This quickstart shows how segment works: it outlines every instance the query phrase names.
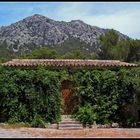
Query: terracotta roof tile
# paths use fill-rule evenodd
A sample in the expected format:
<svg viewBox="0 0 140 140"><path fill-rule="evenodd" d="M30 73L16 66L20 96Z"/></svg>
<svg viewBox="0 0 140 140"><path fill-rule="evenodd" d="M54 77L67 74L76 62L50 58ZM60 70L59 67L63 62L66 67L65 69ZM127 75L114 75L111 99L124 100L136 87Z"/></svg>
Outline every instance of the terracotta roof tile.
<svg viewBox="0 0 140 140"><path fill-rule="evenodd" d="M72 59L13 59L12 61L8 61L8 62L1 64L4 66L24 66L22 67L31 66L38 66L40 65L54 67L102 67L113 66L117 67L121 66L130 67L134 67L138 66L137 64L122 62L118 60L88 60Z"/></svg>

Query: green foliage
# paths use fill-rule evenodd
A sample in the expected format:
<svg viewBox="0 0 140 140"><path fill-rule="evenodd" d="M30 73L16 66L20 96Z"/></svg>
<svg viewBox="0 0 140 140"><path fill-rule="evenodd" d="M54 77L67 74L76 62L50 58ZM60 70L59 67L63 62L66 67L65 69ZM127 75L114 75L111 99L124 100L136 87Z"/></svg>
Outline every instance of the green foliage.
<svg viewBox="0 0 140 140"><path fill-rule="evenodd" d="M91 52L95 52L95 49L96 51L94 44L93 46L89 46L91 45L85 43L84 41L80 41L79 39L75 38L68 38L68 39L63 42L64 43L57 45L55 45L51 48L54 48L58 53L59 55L60 53L60 56L65 54L69 52L72 52L76 50L80 51L80 52L88 55L88 57L93 57L91 53Z"/></svg>
<svg viewBox="0 0 140 140"><path fill-rule="evenodd" d="M0 63L10 60L14 58L27 58L48 59L55 59L55 58L59 59L63 58L64 59L109 59L113 60L115 59L128 62L133 62L140 63L140 40L136 40L128 38L122 39L119 37L117 32L117 31L113 30L113 29L100 36L100 40L97 44L97 46L96 47L94 43L91 47L90 44L86 44L86 43L75 38L69 38L62 43L60 44L52 45L48 45L38 46L32 43L30 44L23 44L22 46L18 46L18 41L17 43L16 41L14 45L8 45L7 41L1 42L0 43Z"/></svg>
<svg viewBox="0 0 140 140"><path fill-rule="evenodd" d="M135 83L136 83L135 88L139 88L140 86L140 67L139 67L132 69L131 72L134 76L134 78L133 79Z"/></svg>
<svg viewBox="0 0 140 140"><path fill-rule="evenodd" d="M55 50L47 48L48 47L44 47L44 48L37 49L33 51L32 52L32 53L25 55L21 56L21 58L25 58L40 59L53 59L57 57L57 52Z"/></svg>
<svg viewBox="0 0 140 140"><path fill-rule="evenodd" d="M127 40L121 40L123 41L119 41L116 45L117 46L113 47L111 51L110 52L110 53L112 57L112 59L115 59L123 61L127 61L128 56L129 52L129 48L128 45Z"/></svg>
<svg viewBox="0 0 140 140"><path fill-rule="evenodd" d="M140 62L140 40L129 39L129 38L124 39L120 40L118 34L113 30L112 30L108 32L103 35L100 36L100 47L101 51L99 53L99 58L102 59L113 59L111 60L115 59L128 62Z"/></svg>
<svg viewBox="0 0 140 140"><path fill-rule="evenodd" d="M6 41L5 41L2 43L0 43L0 60L3 62L10 60L14 58L32 58L43 59L60 58L70 57L74 58L78 58L83 59L83 57L89 59L97 59L98 57L98 55L94 46L89 46L91 45L84 43L86 42L80 41L79 39L71 38L70 38L66 40L63 43L55 45L46 45L38 46L32 43L30 44L24 44L19 47L17 42L16 41L14 45L8 45ZM76 54L75 50L77 50L77 54ZM14 49L15 51L12 50ZM70 51L70 55L69 53Z"/></svg>
<svg viewBox="0 0 140 140"><path fill-rule="evenodd" d="M99 54L101 59L112 59L113 57L113 55L111 53L113 48L115 47L119 40L119 38L117 34L114 30L112 30L108 32L104 35L101 35L100 38L100 46L101 50L100 54Z"/></svg>
<svg viewBox="0 0 140 140"><path fill-rule="evenodd" d="M90 71L86 70L83 70L79 72L75 75L75 78L77 82L76 92L77 96L80 96L80 101L76 107L75 106L74 113L73 111L75 117L78 116L79 121L80 121L85 124L85 119L89 125L92 121L92 124L95 120L97 123L104 124L108 124L113 122L117 122L121 124L122 121L123 123L124 116L122 115L125 111L125 107L129 104L133 103L134 97L134 82L132 79L133 76L129 70L122 70L124 69L117 71L103 70L105 71L95 70ZM94 115L99 117L93 117ZM88 121L89 116L91 117ZM91 105L92 109L90 110ZM129 118L128 115L127 118ZM94 114L97 113L96 115Z"/></svg>
<svg viewBox="0 0 140 140"><path fill-rule="evenodd" d="M7 61L17 56L17 55L16 51L14 54L13 52L10 45L9 47L6 41L3 42L0 42L0 61L3 62Z"/></svg>
<svg viewBox="0 0 140 140"><path fill-rule="evenodd" d="M128 43L129 53L126 61L129 62L140 62L140 40L128 40Z"/></svg>
<svg viewBox="0 0 140 140"><path fill-rule="evenodd" d="M46 126L46 122L41 116L37 114L38 115L35 115L30 125L32 127L38 127L45 128Z"/></svg>
<svg viewBox="0 0 140 140"><path fill-rule="evenodd" d="M70 38L68 39L61 44L52 46L43 46L40 48L37 48L37 46L36 47L37 49L34 50L30 53L26 53L19 58L31 58L46 59L50 59L54 58L61 59L87 59L91 58L93 59L98 57L96 53L94 53L94 47L92 47L83 42L79 41L78 39Z"/></svg>
<svg viewBox="0 0 140 140"><path fill-rule="evenodd" d="M33 127L45 127L45 123L58 123L60 119L62 111L62 100L60 88L61 82L64 80L68 80L73 81L74 85L72 90L74 91L79 100L73 111L73 117L80 121L84 126L91 125L95 122L102 124L109 124L113 122L117 122L123 126L130 126L136 120L131 116L127 114L127 106L133 104L137 97L137 102L139 102L139 88L140 82L139 78L140 74L139 68L134 69L130 70L122 69L116 71L106 70L80 70L76 71L66 70L47 70L43 68L31 69L18 69L1 67L0 70L0 122L5 122L14 123L20 122L29 123Z"/></svg>
<svg viewBox="0 0 140 140"><path fill-rule="evenodd" d="M86 54L85 54L78 50L74 50L76 51L72 51L65 54L60 57L63 59L86 59Z"/></svg>
<svg viewBox="0 0 140 140"><path fill-rule="evenodd" d="M80 121L83 125L85 128L88 124L91 125L96 121L98 116L96 110L96 105L92 105L88 104L85 106L76 108L79 109L77 111L73 116L75 119Z"/></svg>
<svg viewBox="0 0 140 140"><path fill-rule="evenodd" d="M61 110L60 111L61 106L60 87L60 81L59 76L57 72L53 71L46 70L42 68L39 68L35 70L31 70L11 69L7 69L1 68L0 73L0 96L1 100L0 105L1 110L0 111L0 121L15 122L32 122L33 119L35 119L35 115L39 115L43 118L44 118L46 122L58 122L60 118Z"/></svg>

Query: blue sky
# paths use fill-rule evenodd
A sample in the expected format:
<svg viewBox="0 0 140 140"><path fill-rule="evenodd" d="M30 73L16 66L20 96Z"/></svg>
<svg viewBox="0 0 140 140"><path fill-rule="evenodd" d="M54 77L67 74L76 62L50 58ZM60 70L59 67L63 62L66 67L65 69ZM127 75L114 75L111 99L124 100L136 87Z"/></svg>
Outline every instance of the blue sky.
<svg viewBox="0 0 140 140"><path fill-rule="evenodd" d="M97 26L103 28L112 28L117 30L135 39L140 39L140 2L0 2L0 26L6 26L23 19L24 18L28 16L31 16L35 14L40 14L48 17L49 18L60 21L69 21L79 19L90 25Z"/></svg>

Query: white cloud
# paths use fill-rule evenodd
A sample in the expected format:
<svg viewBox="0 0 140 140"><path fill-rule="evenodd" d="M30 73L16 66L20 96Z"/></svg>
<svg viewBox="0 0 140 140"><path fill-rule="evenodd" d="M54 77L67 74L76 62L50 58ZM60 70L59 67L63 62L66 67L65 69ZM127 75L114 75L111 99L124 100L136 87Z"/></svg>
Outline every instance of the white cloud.
<svg viewBox="0 0 140 140"><path fill-rule="evenodd" d="M131 11L127 10L129 11L124 11L118 12L114 14L107 15L103 14L104 15L98 15L94 16L90 15L87 17L82 19L86 22L92 25L94 25L105 28L113 28L120 31L121 32L130 36L134 37L139 31L140 34L140 10Z"/></svg>
<svg viewBox="0 0 140 140"><path fill-rule="evenodd" d="M63 20L68 21L75 19L80 19L80 18L85 16L91 9L92 11L92 7L84 3L80 3L76 2L78 3L67 3L59 6L56 13L58 17L59 18Z"/></svg>
<svg viewBox="0 0 140 140"><path fill-rule="evenodd" d="M79 19L91 25L96 26L103 28L112 28L121 32L133 38L137 38L138 36L140 39L140 8L138 9L131 9L131 7L126 9L116 11L112 13L107 14L103 12L99 14L96 14L95 7L92 5L84 3L72 3L70 4L65 4L65 7L64 5L59 7L59 9L56 14L57 14L58 19L68 21L75 19ZM114 8L112 7L111 7L109 8ZM102 10L101 8L100 10Z"/></svg>

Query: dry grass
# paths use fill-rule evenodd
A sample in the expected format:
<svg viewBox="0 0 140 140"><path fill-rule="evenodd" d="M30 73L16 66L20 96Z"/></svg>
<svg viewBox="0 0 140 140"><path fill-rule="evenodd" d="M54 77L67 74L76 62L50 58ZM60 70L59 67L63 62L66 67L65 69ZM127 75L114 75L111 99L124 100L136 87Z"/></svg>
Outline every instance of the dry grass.
<svg viewBox="0 0 140 140"><path fill-rule="evenodd" d="M8 128L6 129L10 128L14 129L19 128L23 128L26 127L24 128L29 127L28 124L22 123L16 123L12 124L6 123L0 123L0 127L3 128Z"/></svg>

